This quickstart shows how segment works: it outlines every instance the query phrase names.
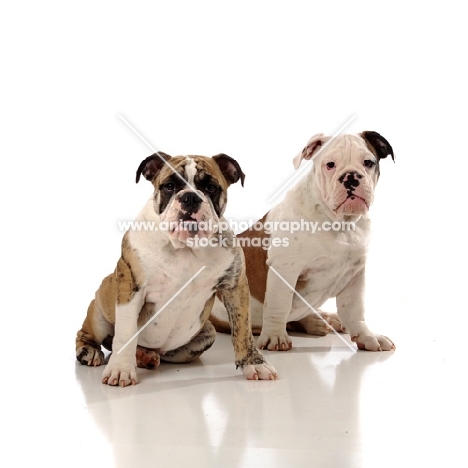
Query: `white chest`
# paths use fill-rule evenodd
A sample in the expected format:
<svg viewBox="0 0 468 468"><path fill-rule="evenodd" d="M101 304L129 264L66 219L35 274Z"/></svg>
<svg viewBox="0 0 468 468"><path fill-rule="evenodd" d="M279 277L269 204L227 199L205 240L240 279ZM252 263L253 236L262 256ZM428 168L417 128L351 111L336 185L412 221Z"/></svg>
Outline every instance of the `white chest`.
<svg viewBox="0 0 468 468"><path fill-rule="evenodd" d="M269 255L269 263L277 266L278 270L291 272L290 278L297 278L297 282L293 285L298 293L314 308L318 308L327 300L337 296L364 266L366 258L367 236L362 236L362 232L344 233L330 233L322 232L310 233L301 232L291 238L287 252L281 252L280 248L271 251ZM306 315L310 314L310 309L301 298L295 295L293 299L291 314L288 320L298 320Z"/></svg>
<svg viewBox="0 0 468 468"><path fill-rule="evenodd" d="M215 281L184 278L180 278L187 281L162 281L160 286L152 285L145 290L146 296L146 305L139 319L139 328L145 327L139 336L138 343L143 346L158 349L162 352L175 349L191 340L200 330L203 325L202 315L206 303L215 292Z"/></svg>
<svg viewBox="0 0 468 468"><path fill-rule="evenodd" d="M175 349L189 342L200 330L204 323L203 311L206 303L215 293L219 279L232 263L233 259L233 253L227 249L215 248L200 249L196 251L186 248L167 251L163 249L151 249L147 242L144 247L138 250L145 276L145 283L142 288L142 292L145 303L139 318L139 329L144 328L139 334L138 343L143 346L158 349L162 352Z"/></svg>

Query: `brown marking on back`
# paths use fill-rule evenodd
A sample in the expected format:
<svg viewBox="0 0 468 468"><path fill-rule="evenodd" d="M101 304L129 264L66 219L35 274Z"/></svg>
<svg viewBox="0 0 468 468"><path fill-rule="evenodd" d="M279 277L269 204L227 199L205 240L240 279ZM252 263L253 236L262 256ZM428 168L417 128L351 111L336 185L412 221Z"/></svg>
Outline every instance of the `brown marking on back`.
<svg viewBox="0 0 468 468"><path fill-rule="evenodd" d="M267 250L261 247L254 247L248 244L252 242L241 242L244 253L246 265L246 272L250 289L251 296L262 303L264 302L268 272L267 259ZM252 227L236 236L239 238L247 238L250 240L254 238L266 238L270 237L265 232L263 228L268 212L258 221L262 226L262 230L256 230Z"/></svg>

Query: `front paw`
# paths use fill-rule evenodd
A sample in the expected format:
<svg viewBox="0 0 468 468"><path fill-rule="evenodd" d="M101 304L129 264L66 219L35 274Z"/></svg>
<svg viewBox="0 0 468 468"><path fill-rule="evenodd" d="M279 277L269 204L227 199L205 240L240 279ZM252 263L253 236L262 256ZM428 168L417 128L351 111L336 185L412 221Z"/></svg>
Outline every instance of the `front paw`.
<svg viewBox="0 0 468 468"><path fill-rule="evenodd" d="M122 360L115 359L113 360L111 355L111 359L103 372L102 381L103 384L107 384L113 386L119 386L124 387L137 384L136 366L135 363L130 363L126 361Z"/></svg>
<svg viewBox="0 0 468 468"><path fill-rule="evenodd" d="M261 349L267 349L271 351L284 351L292 349L292 341L285 329L284 331L270 333L264 330L263 330L258 339L258 347Z"/></svg>
<svg viewBox="0 0 468 468"><path fill-rule="evenodd" d="M276 371L274 367L266 362L262 364L248 365L242 367L242 371L247 380L277 380L278 376Z"/></svg>
<svg viewBox="0 0 468 468"><path fill-rule="evenodd" d="M351 340L356 343L357 347L361 350L376 351L388 351L395 350L396 348L393 342L388 338L382 335L366 334L360 334L351 336Z"/></svg>

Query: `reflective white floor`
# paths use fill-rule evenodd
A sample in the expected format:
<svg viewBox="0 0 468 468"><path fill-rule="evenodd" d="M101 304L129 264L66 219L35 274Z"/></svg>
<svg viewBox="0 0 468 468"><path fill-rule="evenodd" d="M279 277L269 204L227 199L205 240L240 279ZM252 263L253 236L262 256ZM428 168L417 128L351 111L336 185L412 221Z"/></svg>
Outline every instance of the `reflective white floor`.
<svg viewBox="0 0 468 468"><path fill-rule="evenodd" d="M464 450L466 411L466 384L462 375L466 365L452 333L440 337L427 329L425 334L415 335L415 323L388 325L386 332L397 343L397 351L390 353L353 352L336 336L317 338L297 335L293 337L294 349L289 352L266 353L282 378L277 381L246 381L232 363L233 355L229 336L219 335L215 345L196 362L186 365L163 364L155 371L139 370L140 384L124 389L100 385L102 368L89 368L79 365L71 352L61 357L49 355L44 359L43 368L29 373L17 368L21 379L30 382L17 388L8 387L12 399L4 398L3 421L11 438L3 439L5 453L11 450L11 466L31 466L36 461L47 462L49 466L156 467L326 467L465 466Z"/></svg>
<svg viewBox="0 0 468 468"><path fill-rule="evenodd" d="M25 2L3 2L0 33L6 46L2 50L1 122L2 286L0 351L2 358L0 465L9 468L235 468L449 468L467 467L466 332L468 328L467 285L468 246L466 240L466 123L468 68L463 65L468 41L464 2L380 2L302 2L188 2ZM366 267L368 326L390 337L398 348L392 353L353 352L335 336L320 338L294 336L291 352L265 353L280 375L278 382L247 382L235 368L229 336L219 336L214 346L196 362L184 366L164 365L154 372L139 370L140 384L129 388L110 388L101 384L102 368L85 368L75 361L74 341L96 287L116 267L123 233L117 223L134 219L151 193L150 183L133 184L137 165L156 149L173 154L228 154L238 160L247 176L244 189L237 183L230 190L226 216L237 221L258 220L278 201L272 197L293 175L292 159L314 133L334 134L341 129L351 134L374 129L390 140L397 162L383 161L372 216L371 263Z"/></svg>

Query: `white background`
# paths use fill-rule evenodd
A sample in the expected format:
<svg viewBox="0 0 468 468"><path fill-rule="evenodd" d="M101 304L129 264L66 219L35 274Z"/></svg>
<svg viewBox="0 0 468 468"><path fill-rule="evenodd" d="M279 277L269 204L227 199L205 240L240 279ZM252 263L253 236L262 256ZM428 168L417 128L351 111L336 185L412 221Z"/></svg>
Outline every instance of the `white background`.
<svg viewBox="0 0 468 468"><path fill-rule="evenodd" d="M46 2L4 2L0 12L1 76L0 124L2 225L2 303L4 355L18 372L16 380L47 383L47 372L35 368L36 361L60 367L60 358L74 354L74 338L90 301L102 278L113 270L119 255L121 235L116 222L133 219L152 191L146 180L135 186L135 172L141 160L153 152L117 117L121 113L156 149L172 154L215 154L223 151L238 160L246 175L246 184L231 187L227 216L239 220L259 219L272 205L269 199L293 173L292 159L314 133L332 134L355 115L346 131L378 130L393 146L397 162L383 160L375 203L371 210L374 228L368 273L369 320L386 325L385 331L397 342L399 330L413 328L415 341L420 334L453 334L455 344L466 314L466 224L467 118L466 16L460 2L235 2Z"/></svg>

